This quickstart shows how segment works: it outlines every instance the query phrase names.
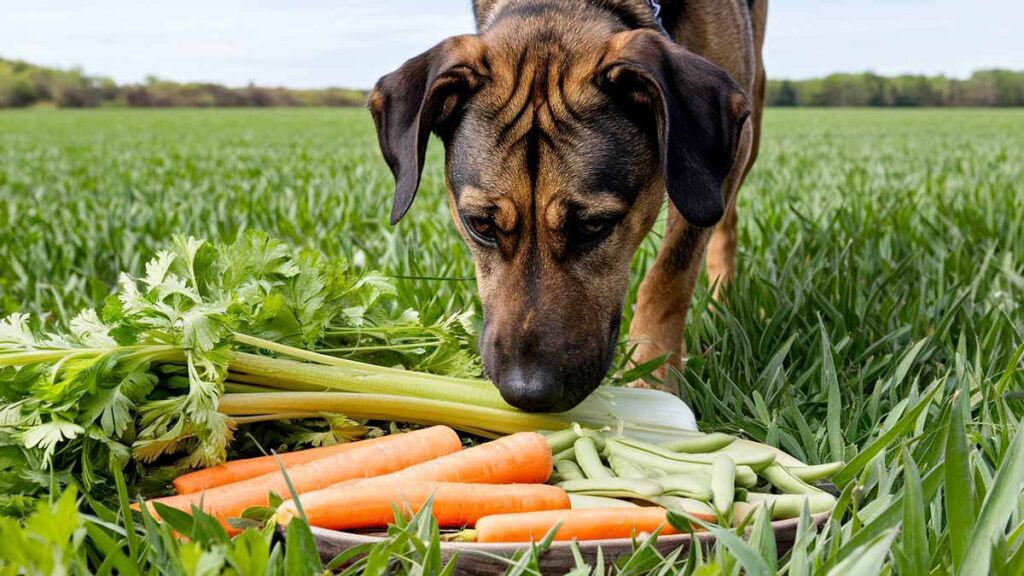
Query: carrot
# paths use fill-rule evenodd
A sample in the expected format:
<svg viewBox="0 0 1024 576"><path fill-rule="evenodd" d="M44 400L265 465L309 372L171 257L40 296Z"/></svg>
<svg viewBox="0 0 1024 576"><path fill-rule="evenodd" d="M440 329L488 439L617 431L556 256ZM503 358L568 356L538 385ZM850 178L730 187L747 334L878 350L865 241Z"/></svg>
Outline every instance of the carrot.
<svg viewBox="0 0 1024 576"><path fill-rule="evenodd" d="M374 478L374 484L385 481L404 482L421 482L426 481L489 484L528 483L545 483L550 476L552 469L552 456L550 448L544 436L533 432L521 432L504 437L429 461L389 474Z"/></svg>
<svg viewBox="0 0 1024 576"><path fill-rule="evenodd" d="M288 453L229 461L219 465L185 474L174 479L173 484L178 494L188 494L211 488L252 478L279 470L278 459L287 469L348 450L356 446L364 446L381 438L358 441L302 450Z"/></svg>
<svg viewBox="0 0 1024 576"><path fill-rule="evenodd" d="M287 471L295 490L300 494L320 489L344 480L382 475L461 450L461 441L453 430L443 425L402 434L394 434L370 441L359 442L350 449L328 457L293 467ZM155 513L151 503L156 502L190 513L193 504L214 516L226 526L229 517L237 517L247 508L253 506L266 506L269 502L268 495L273 492L286 497L289 493L287 483L280 470L242 481L223 485L199 492L167 497L149 501L150 511Z"/></svg>
<svg viewBox="0 0 1024 576"><path fill-rule="evenodd" d="M369 481L354 485L329 488L299 495L303 510L310 525L337 530L362 528L385 527L394 520L393 505L409 513L417 513L433 494L432 512L440 527L455 527L472 526L482 517L501 513L564 509L571 507L567 493L558 487L541 484L469 484L440 482L380 483ZM298 515L294 500L288 500L277 509L276 518L279 524L285 524Z"/></svg>
<svg viewBox="0 0 1024 576"><path fill-rule="evenodd" d="M604 508L547 511L492 515L479 519L476 524L477 542L522 542L539 541L557 524L561 523L554 537L555 540L595 540L630 537L635 534L650 533L659 528L662 535L678 533L667 522L665 509L658 507L647 507L627 508Z"/></svg>

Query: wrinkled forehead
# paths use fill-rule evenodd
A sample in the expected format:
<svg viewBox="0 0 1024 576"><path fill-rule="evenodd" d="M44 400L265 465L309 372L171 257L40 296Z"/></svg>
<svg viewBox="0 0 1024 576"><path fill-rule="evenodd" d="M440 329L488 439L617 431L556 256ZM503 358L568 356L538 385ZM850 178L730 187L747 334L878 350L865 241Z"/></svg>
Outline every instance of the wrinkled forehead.
<svg viewBox="0 0 1024 576"><path fill-rule="evenodd" d="M474 197L483 196L521 204L538 200L590 205L598 195L614 194L631 203L631 193L640 187L649 170L637 170L638 155L646 154L647 142L641 128L601 90L595 80L608 36L581 33L580 44L565 47L565 38L523 32L486 39L490 79L469 99L449 153L449 182L458 199L463 190L472 189Z"/></svg>

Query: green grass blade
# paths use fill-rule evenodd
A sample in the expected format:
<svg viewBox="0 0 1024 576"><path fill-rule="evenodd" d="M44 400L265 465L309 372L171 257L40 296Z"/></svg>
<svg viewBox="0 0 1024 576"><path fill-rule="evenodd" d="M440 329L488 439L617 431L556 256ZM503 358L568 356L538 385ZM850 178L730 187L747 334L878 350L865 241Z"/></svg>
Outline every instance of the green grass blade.
<svg viewBox="0 0 1024 576"><path fill-rule="evenodd" d="M1020 497L1021 485L1024 480L1024 426L1018 425L1017 432L1004 455L1000 466L982 506L964 557L964 562L957 571L958 576L984 575L989 573L992 549L997 533L1001 533L1014 510L1016 500Z"/></svg>
<svg viewBox="0 0 1024 576"><path fill-rule="evenodd" d="M902 533L902 548L909 565L910 574L928 574L930 555L925 514L926 510L920 476L916 462L905 448L902 453L902 459L904 466L903 524Z"/></svg>
<svg viewBox="0 0 1024 576"><path fill-rule="evenodd" d="M873 520L854 533L848 541L843 542L834 561L842 561L858 548L864 546L871 540L880 534L895 526L901 521L903 512L903 497L899 496L890 502L886 509ZM938 491L942 481L942 465L940 464L931 469L922 479L922 492L924 501L930 501Z"/></svg>
<svg viewBox="0 0 1024 576"><path fill-rule="evenodd" d="M723 546L732 554L742 567L748 576L769 576L774 573L762 557L761 553L730 530L703 521L682 512L671 510L668 514L669 523L674 527L680 530L689 531L684 529L690 525L698 525L715 536L717 544Z"/></svg>
<svg viewBox="0 0 1024 576"><path fill-rule="evenodd" d="M822 372L823 384L827 391L827 402L826 427L832 460L841 461L845 459L841 428L842 414L842 403L836 371L833 359L833 349L824 326L819 318L819 327L821 342Z"/></svg>
<svg viewBox="0 0 1024 576"><path fill-rule="evenodd" d="M942 380L938 380L925 392L911 410L905 414L888 430L849 461L849 463L833 477L833 482L838 486L842 486L849 482L867 466L882 450L890 445L901 435L907 431L920 415L931 403L934 397L941 388Z"/></svg>
<svg viewBox="0 0 1024 576"><path fill-rule="evenodd" d="M141 563L139 543L139 538L136 532L134 519L130 505L130 500L124 475L120 467L112 465L111 470L115 480L121 516L125 529L125 535L128 546L130 559L137 564Z"/></svg>
<svg viewBox="0 0 1024 576"><path fill-rule="evenodd" d="M308 575L321 573L322 567L320 558L312 532L303 518L294 518L289 523L286 531L285 552L285 574Z"/></svg>
<svg viewBox="0 0 1024 576"><path fill-rule="evenodd" d="M859 547L843 561L836 565L828 572L828 576L877 576L882 573L881 569L897 533L894 528L877 536L868 543Z"/></svg>
<svg viewBox="0 0 1024 576"><path fill-rule="evenodd" d="M976 518L975 497L969 458L970 450L968 443L964 421L964 408L967 401L965 393L953 399L949 415L945 448L945 463L944 468L945 484L944 491L945 507L953 566L954 570L959 570L963 563Z"/></svg>

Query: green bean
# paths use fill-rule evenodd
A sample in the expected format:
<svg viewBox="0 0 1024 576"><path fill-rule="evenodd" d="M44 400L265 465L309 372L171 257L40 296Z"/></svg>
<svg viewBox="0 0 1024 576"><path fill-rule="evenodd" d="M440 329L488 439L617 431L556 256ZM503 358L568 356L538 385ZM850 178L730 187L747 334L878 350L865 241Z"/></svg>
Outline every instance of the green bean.
<svg viewBox="0 0 1024 576"><path fill-rule="evenodd" d="M841 461L817 465L799 466L783 466L793 476L805 482L814 482L822 480L832 476L844 467L845 463Z"/></svg>
<svg viewBox="0 0 1024 576"><path fill-rule="evenodd" d="M585 428L574 427L574 428L579 436L591 438L594 443L598 452L605 450L605 437L599 432Z"/></svg>
<svg viewBox="0 0 1024 576"><path fill-rule="evenodd" d="M749 489L755 487L757 484L757 475L749 466L743 465L738 465L736 468L736 486Z"/></svg>
<svg viewBox="0 0 1024 576"><path fill-rule="evenodd" d="M575 493L571 493L569 497L572 509L601 508L634 508L639 507L637 504L621 499L602 496L597 496Z"/></svg>
<svg viewBox="0 0 1024 576"><path fill-rule="evenodd" d="M592 438L585 436L575 440L574 447L576 454L576 460L585 475L589 478L610 478L614 476L605 468Z"/></svg>
<svg viewBox="0 0 1024 576"><path fill-rule="evenodd" d="M757 451L741 447L729 446L725 448L706 455L713 458L719 455L725 455L729 457L737 464L742 464L748 466L755 472L759 472L776 461L776 453L768 450Z"/></svg>
<svg viewBox="0 0 1024 576"><path fill-rule="evenodd" d="M710 464L686 462L664 458L650 453L621 443L618 439L608 439L606 447L609 457L614 456L628 460L642 469L649 474L653 470L658 470L673 474L710 474ZM746 488L751 488L757 484L757 476L749 466L738 465L736 475L736 485Z"/></svg>
<svg viewBox="0 0 1024 576"><path fill-rule="evenodd" d="M556 461L566 460L575 461L576 456L574 446L567 449L559 452L553 455L553 461L558 462Z"/></svg>
<svg viewBox="0 0 1024 576"><path fill-rule="evenodd" d="M667 495L663 495L654 499L655 503L667 509L672 510L686 512L693 515L704 518L715 515L714 510L705 503L691 498Z"/></svg>
<svg viewBox="0 0 1024 576"><path fill-rule="evenodd" d="M744 448L757 451L768 451L776 454L776 462L784 466L790 467L797 466L807 466L807 464L792 456L778 448L768 445L745 439L739 438L730 446L737 449Z"/></svg>
<svg viewBox="0 0 1024 576"><path fill-rule="evenodd" d="M766 480L780 491L787 494L812 494L823 493L820 489L810 485L791 474L779 464L773 464L763 469L761 474Z"/></svg>
<svg viewBox="0 0 1024 576"><path fill-rule="evenodd" d="M609 439L606 444L606 450L610 457L615 456L627 459L645 470L655 468L669 472L682 474L708 471L708 465L699 463L683 462L667 459L621 443L616 439Z"/></svg>
<svg viewBox="0 0 1024 576"><path fill-rule="evenodd" d="M546 439L550 447L553 454L557 454L573 447L574 442L580 437L572 427L559 430L546 435Z"/></svg>
<svg viewBox="0 0 1024 576"><path fill-rule="evenodd" d="M686 436L671 442L661 445L666 449L676 452L697 453L702 453L711 452L723 448L736 440L736 437L727 434L719 433L710 433L697 436Z"/></svg>
<svg viewBox="0 0 1024 576"><path fill-rule="evenodd" d="M728 455L719 455L715 459L711 467L710 489L713 506L723 515L727 514L733 503L735 496L736 464Z"/></svg>
<svg viewBox="0 0 1024 576"><path fill-rule="evenodd" d="M646 478L647 476L642 469L627 459L613 455L609 455L607 459L609 464L615 475L621 478Z"/></svg>
<svg viewBox="0 0 1024 576"><path fill-rule="evenodd" d="M815 514L830 511L834 506L837 500L832 495L825 492L821 492L810 494L786 494L778 495L752 492L748 494L748 502L754 506L773 505L772 519L777 520L795 518L799 516L806 500L810 513Z"/></svg>
<svg viewBox="0 0 1024 576"><path fill-rule="evenodd" d="M580 480L585 479L585 475L580 467L573 460L561 460L554 463L556 471L565 481L570 480Z"/></svg>
<svg viewBox="0 0 1024 576"><path fill-rule="evenodd" d="M580 480L569 480L558 485L567 492L598 496L650 499L659 496L662 491L661 486L652 480L616 478L604 478Z"/></svg>
<svg viewBox="0 0 1024 576"><path fill-rule="evenodd" d="M671 451L654 444L628 438L617 438L613 441L623 445L671 460L689 463L710 465L714 459L714 454L696 454ZM774 452L766 451L757 452L746 450L729 452L730 456L737 465L747 465L753 468L766 466L774 461L775 457Z"/></svg>
<svg viewBox="0 0 1024 576"><path fill-rule="evenodd" d="M706 502L711 499L712 493L707 476L703 475L671 475L660 477L655 480L662 488L664 495L677 496L682 496Z"/></svg>

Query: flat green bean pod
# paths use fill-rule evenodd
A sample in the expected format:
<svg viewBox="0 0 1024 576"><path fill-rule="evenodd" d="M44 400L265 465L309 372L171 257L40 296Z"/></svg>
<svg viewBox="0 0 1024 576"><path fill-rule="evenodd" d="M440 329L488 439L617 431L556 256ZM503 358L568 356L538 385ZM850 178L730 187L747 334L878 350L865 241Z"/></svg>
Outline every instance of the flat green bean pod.
<svg viewBox="0 0 1024 576"><path fill-rule="evenodd" d="M736 437L727 434L719 433L710 433L694 436L688 435L668 443L662 444L663 448L676 452L697 453L704 453L711 452L718 450L727 446L735 441Z"/></svg>
<svg viewBox="0 0 1024 576"><path fill-rule="evenodd" d="M557 454L573 447L574 442L580 437L572 427L560 430L544 435L547 441L553 454Z"/></svg>
<svg viewBox="0 0 1024 576"><path fill-rule="evenodd" d="M715 454L699 454L680 452L675 452L653 444L629 438L617 438L613 440L620 444L658 456L666 459L683 462L699 464L710 465L715 458ZM737 465L746 465L754 469L760 469L775 461L775 452L765 450L763 451L744 450L742 451L731 451L727 452Z"/></svg>
<svg viewBox="0 0 1024 576"><path fill-rule="evenodd" d="M621 499L602 496L598 496L576 493L570 493L569 498L572 509L603 508L635 508L639 507L637 504Z"/></svg>
<svg viewBox="0 0 1024 576"><path fill-rule="evenodd" d="M603 464L594 442L590 437L584 436L575 441L574 446L576 457L576 461L587 478L610 478L614 476Z"/></svg>
<svg viewBox="0 0 1024 576"><path fill-rule="evenodd" d="M661 495L662 489L660 485L654 481L642 479L608 478L577 480L563 482L558 486L570 493L580 493L589 495L632 498L649 499Z"/></svg>
<svg viewBox="0 0 1024 576"><path fill-rule="evenodd" d="M572 460L561 460L559 461L555 461L554 465L555 469L564 481L573 480L581 480L586 478L586 477L581 468Z"/></svg>
<svg viewBox="0 0 1024 576"><path fill-rule="evenodd" d="M816 465L798 466L783 466L791 475L805 482L816 482L830 477L846 466L843 461L834 462Z"/></svg>
<svg viewBox="0 0 1024 576"><path fill-rule="evenodd" d="M825 492L821 492L810 494L784 494L780 495L759 493L751 493L747 495L748 503L755 506L773 505L772 520L778 520L795 518L800 515L805 501L807 503L810 513L815 514L830 511L835 506L836 500L832 495Z"/></svg>
<svg viewBox="0 0 1024 576"><path fill-rule="evenodd" d="M712 496L712 491L709 485L709 478L705 475L694 475L671 475L660 477L655 480L662 487L664 495L682 496L706 502L710 500Z"/></svg>
<svg viewBox="0 0 1024 576"><path fill-rule="evenodd" d="M824 493L818 488L810 485L793 475L780 465L776 464L772 464L761 471L761 474L766 480L780 491L787 494L813 494Z"/></svg>
<svg viewBox="0 0 1024 576"><path fill-rule="evenodd" d="M736 464L728 455L718 455L712 464L711 469L710 489L713 507L722 515L726 515L732 506L735 496Z"/></svg>

